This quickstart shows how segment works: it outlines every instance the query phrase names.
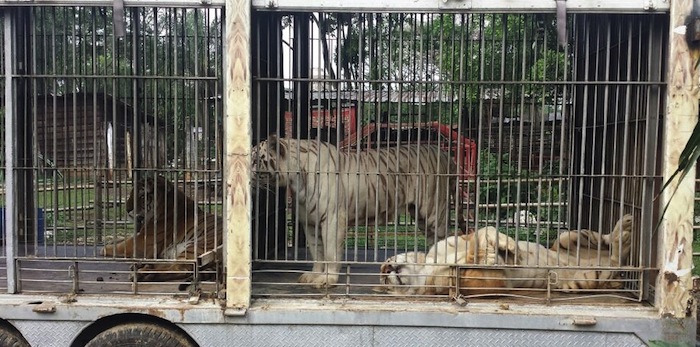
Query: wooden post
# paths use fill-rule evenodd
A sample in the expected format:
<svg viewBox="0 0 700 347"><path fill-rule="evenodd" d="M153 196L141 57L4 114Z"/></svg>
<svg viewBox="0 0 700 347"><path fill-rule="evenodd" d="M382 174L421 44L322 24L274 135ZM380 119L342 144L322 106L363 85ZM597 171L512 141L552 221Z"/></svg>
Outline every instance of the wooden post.
<svg viewBox="0 0 700 347"><path fill-rule="evenodd" d="M695 316L695 307L690 290L692 289L691 272L692 263L693 215L695 184L694 186L695 170L693 169L682 182L675 181L663 192L661 206L669 203L658 237L658 264L660 271L656 281L655 304L663 318L689 318ZM672 0L671 4L670 21L670 34L667 77L668 83L666 98L666 117L664 123L663 151L664 155L663 176L666 181L677 168L680 154L691 134L698 117L698 74L694 67L700 55L697 47L689 48L685 36L684 26L693 6L693 0ZM684 338L667 334L668 340L675 340ZM671 193L678 186L675 196L671 199Z"/></svg>
<svg viewBox="0 0 700 347"><path fill-rule="evenodd" d="M225 136L224 149L224 170L225 192L224 207L226 231L225 235L226 277L226 315L241 315L245 313L250 304L251 284L251 208L250 181L251 125L250 28L251 0L226 0L225 12L224 69L224 132Z"/></svg>

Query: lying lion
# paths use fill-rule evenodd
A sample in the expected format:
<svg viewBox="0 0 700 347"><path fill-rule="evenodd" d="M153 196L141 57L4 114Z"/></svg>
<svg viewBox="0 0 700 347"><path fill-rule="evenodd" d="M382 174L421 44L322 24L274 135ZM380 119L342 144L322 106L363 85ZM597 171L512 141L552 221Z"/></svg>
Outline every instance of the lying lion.
<svg viewBox="0 0 700 347"><path fill-rule="evenodd" d="M419 295L446 294L459 286L461 294L496 294L500 289L525 288L547 288L549 280L551 288L569 291L596 289L621 289L618 271L603 268L615 268L625 264L630 252L633 217L627 214L619 220L611 233L607 235L588 230L561 232L551 249L534 242L518 241L488 226L468 235L451 236L435 244L427 254L420 252L401 253L387 259L381 267L380 282L383 290L399 294L415 294ZM478 268L460 269L459 283L455 283L455 265L483 265ZM484 265L509 265L498 269L491 269ZM550 269L555 275L553 279Z"/></svg>

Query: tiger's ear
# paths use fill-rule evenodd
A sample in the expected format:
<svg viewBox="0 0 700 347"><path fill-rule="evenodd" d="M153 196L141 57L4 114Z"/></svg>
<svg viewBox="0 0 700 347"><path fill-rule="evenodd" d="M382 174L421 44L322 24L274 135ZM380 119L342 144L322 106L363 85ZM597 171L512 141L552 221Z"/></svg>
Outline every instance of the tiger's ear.
<svg viewBox="0 0 700 347"><path fill-rule="evenodd" d="M138 176L138 179L144 181L148 181L152 182L154 178L154 172L150 171L142 171L134 173L134 177Z"/></svg>
<svg viewBox="0 0 700 347"><path fill-rule="evenodd" d="M267 141L267 143L268 147L274 150L277 146L278 142L278 137L276 134L272 134L270 135L269 135L266 141Z"/></svg>
<svg viewBox="0 0 700 347"><path fill-rule="evenodd" d="M147 186L145 187L153 186L155 181L156 177L152 172L142 172L140 178L141 184Z"/></svg>
<svg viewBox="0 0 700 347"><path fill-rule="evenodd" d="M172 189L171 189L173 186L171 182L165 177L158 174L155 178L155 185L163 192L169 193Z"/></svg>
<svg viewBox="0 0 700 347"><path fill-rule="evenodd" d="M277 153L279 157L284 157L286 152L286 149L283 141L280 141L278 135L274 134L272 134L267 138L269 150L274 153Z"/></svg>

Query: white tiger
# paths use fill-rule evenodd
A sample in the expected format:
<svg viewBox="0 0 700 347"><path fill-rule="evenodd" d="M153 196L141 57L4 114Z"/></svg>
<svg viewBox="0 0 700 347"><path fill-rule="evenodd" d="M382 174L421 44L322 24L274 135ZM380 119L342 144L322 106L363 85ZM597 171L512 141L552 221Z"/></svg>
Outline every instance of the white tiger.
<svg viewBox="0 0 700 347"><path fill-rule="evenodd" d="M416 220L417 227L431 236L446 237L450 224L450 196L456 201L458 224L463 231L467 228L457 198L457 166L451 157L436 146L410 145L348 153L339 151L334 145L314 140L302 140L279 138L273 135L253 148L254 184L287 186L296 200L300 224L304 227L307 245L314 261L312 272L303 273L298 280L302 283L310 283L319 288L331 286L337 283L343 255L343 244L348 226L390 222L395 221L398 213L408 211Z"/></svg>

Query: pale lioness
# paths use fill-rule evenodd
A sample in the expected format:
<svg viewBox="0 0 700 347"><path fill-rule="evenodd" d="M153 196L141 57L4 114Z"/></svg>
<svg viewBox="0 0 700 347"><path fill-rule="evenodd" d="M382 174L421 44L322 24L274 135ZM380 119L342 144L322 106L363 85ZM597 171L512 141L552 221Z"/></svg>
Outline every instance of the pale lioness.
<svg viewBox="0 0 700 347"><path fill-rule="evenodd" d="M487 265L501 263L505 261L492 246L488 245L485 237L477 238L477 236L486 236L486 233L472 233L467 235L451 236L436 243L427 254L420 252L401 253L387 259L381 267L380 282L383 286L379 290L397 294L417 295L448 294L452 288L456 288L456 281L455 264ZM504 271L497 269L479 269L461 269L459 275L459 289L464 294L480 294L491 293L494 288L506 288Z"/></svg>
<svg viewBox="0 0 700 347"><path fill-rule="evenodd" d="M625 264L630 252L633 217L625 214L617 223L610 234L586 230L564 232L559 235L553 247L549 249L537 243L517 240L490 227L483 228L470 235L452 236L435 244L427 254L416 252L402 253L387 259L381 267L380 282L386 291L401 294L444 294L456 287L454 268L460 265L512 265L501 268L477 268L460 270L459 285L463 294L487 293L499 293L498 288L546 288L549 280L551 288L572 291L588 289L618 289L623 285L617 279L620 272L609 268L617 268Z"/></svg>

